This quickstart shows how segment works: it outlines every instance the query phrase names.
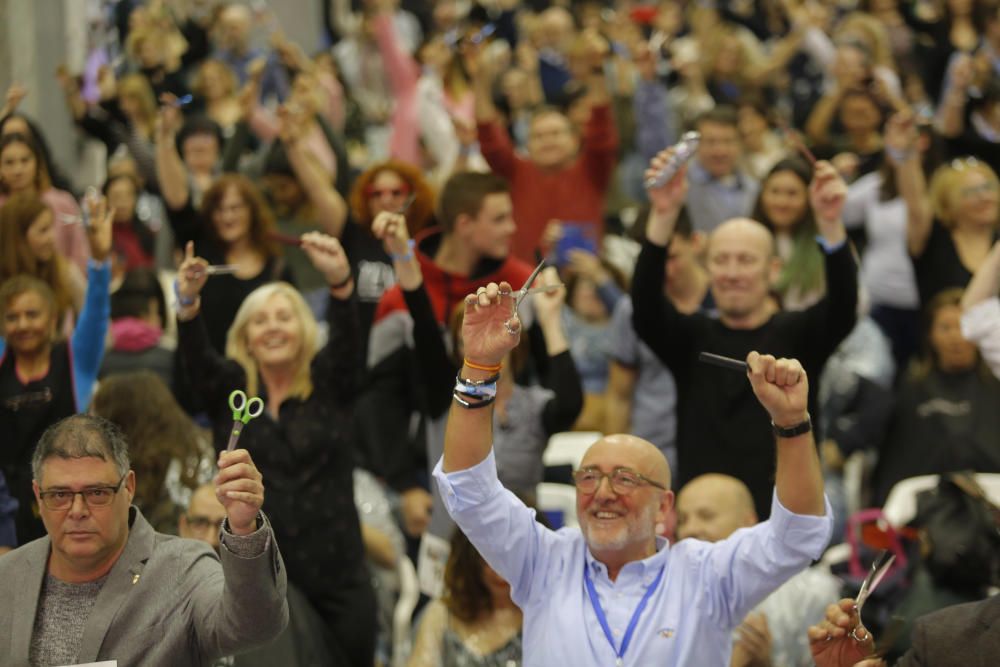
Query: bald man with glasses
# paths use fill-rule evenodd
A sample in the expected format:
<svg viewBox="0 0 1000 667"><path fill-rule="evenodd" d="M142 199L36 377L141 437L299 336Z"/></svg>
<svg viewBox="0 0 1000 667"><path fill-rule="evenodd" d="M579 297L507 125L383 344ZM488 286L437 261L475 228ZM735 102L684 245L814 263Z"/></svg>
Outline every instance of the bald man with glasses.
<svg viewBox="0 0 1000 667"><path fill-rule="evenodd" d="M32 460L33 487L47 535L0 558L0 655L5 666L47 666L117 660L117 665L208 665L221 656L241 652L274 638L287 624L286 576L270 524L260 511L263 501L263 479L245 450L221 453L214 493L225 508L218 555L206 544L156 533L132 502L137 487L123 434L115 425L99 417L79 414L56 423L41 436Z"/></svg>
<svg viewBox="0 0 1000 667"><path fill-rule="evenodd" d="M532 511L499 483L492 445L492 404L504 354L518 344L520 328L509 283L491 283L466 298L463 330L465 362L459 373L445 438L444 455L433 471L448 512L490 566L511 585L511 597L524 613L523 652L525 667L557 665L615 665L622 667L653 665L728 666L731 647L730 633L752 607L823 552L833 528L807 412L808 381L800 362L752 353L747 356L749 387L773 421L777 443L777 462L771 519L714 544L691 540L671 546L656 534L656 524L664 522L674 502L667 460L653 444L631 435L608 435L589 447L576 474L578 527L553 532L535 523Z"/></svg>

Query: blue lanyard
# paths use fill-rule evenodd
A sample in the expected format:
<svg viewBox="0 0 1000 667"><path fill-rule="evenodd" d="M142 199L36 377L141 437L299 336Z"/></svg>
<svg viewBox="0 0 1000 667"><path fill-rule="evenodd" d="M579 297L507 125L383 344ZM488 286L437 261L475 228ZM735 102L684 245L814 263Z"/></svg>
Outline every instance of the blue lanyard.
<svg viewBox="0 0 1000 667"><path fill-rule="evenodd" d="M664 572L665 566L661 568L656 578L647 589L640 602L633 613L619 648L616 647L607 619L589 573L589 566L585 561L584 566L584 574L585 584L595 613L606 637L616 654L617 658L616 664L620 667L623 663L623 658L626 652L635 629L647 603L655 590L656 590Z"/></svg>

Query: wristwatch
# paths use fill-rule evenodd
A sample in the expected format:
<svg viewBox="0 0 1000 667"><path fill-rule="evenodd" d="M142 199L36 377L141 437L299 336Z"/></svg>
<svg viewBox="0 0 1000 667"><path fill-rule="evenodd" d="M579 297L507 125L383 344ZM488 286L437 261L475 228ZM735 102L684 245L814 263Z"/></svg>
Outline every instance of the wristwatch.
<svg viewBox="0 0 1000 667"><path fill-rule="evenodd" d="M783 427L776 425L772 420L772 430L774 435L779 438L792 438L810 432L812 429L811 419L807 412L806 419L798 424L788 427Z"/></svg>

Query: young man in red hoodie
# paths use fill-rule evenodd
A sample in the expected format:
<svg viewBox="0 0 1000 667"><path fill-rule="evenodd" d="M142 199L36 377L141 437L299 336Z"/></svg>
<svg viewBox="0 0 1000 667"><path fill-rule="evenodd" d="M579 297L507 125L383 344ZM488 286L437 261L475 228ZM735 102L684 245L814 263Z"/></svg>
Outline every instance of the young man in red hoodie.
<svg viewBox="0 0 1000 667"><path fill-rule="evenodd" d="M432 496L426 491L427 479L425 441L418 417L422 407L422 383L413 352L413 322L408 305L420 290L425 290L438 325L444 330L452 312L467 294L491 282L506 281L518 289L528 278L533 267L510 255L516 229L512 197L505 180L491 174L463 172L451 176L440 193L437 215L440 226L427 230L411 243L409 253L392 255L399 275L403 275L402 263L418 261L423 285L407 291L399 283L386 291L379 302L369 339L368 356L369 386L357 405L359 433L365 465L401 494L404 529L413 537L421 534L428 524Z"/></svg>

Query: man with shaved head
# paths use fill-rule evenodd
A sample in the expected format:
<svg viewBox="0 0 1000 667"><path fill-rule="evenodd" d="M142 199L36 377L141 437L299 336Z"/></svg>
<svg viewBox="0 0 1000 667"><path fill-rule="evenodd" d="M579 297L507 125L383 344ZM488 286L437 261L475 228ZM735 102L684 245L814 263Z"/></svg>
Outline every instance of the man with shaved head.
<svg viewBox="0 0 1000 667"><path fill-rule="evenodd" d="M838 594L841 583L822 566L802 570L772 593L746 616L735 632L730 667L805 667L813 664L807 634L808 628L822 619L828 601ZM714 543L727 539L738 530L757 525L752 496L744 483L732 476L710 473L691 480L678 492L676 505L677 519L676 535L679 540L691 539Z"/></svg>
<svg viewBox="0 0 1000 667"><path fill-rule="evenodd" d="M857 300L857 268L840 218L847 186L829 163L820 161L816 167L809 195L825 260L827 294L819 303L801 312L781 312L769 291L780 269L773 236L761 223L745 218L728 219L711 233L706 251L710 285L718 316L680 313L663 295L664 261L679 212L686 202L687 182L683 168L667 185L649 191L652 207L646 231L647 237L637 262L632 285L633 323L638 335L674 375L677 388L677 481L680 486L700 475L713 472L735 476L749 486L757 515L765 519L769 514L774 454L773 425L748 394L739 373L698 362L700 351L741 359L751 350L800 360L810 377L818 377L825 362L854 326ZM659 170L670 155L669 149L653 159L649 174ZM802 427L810 423L807 414Z"/></svg>
<svg viewBox="0 0 1000 667"><path fill-rule="evenodd" d="M724 667L729 663L732 631L754 605L821 554L833 528L813 438L807 428L779 436L771 519L716 543L688 540L671 547L655 530L672 509L671 471L663 455L652 443L631 435L608 435L590 446L574 476L579 527L553 532L535 523L532 511L499 483L492 443L492 407L504 355L518 344L520 328L509 283L491 283L467 298L462 330L465 360L457 378L442 457L434 472L447 511L485 559L511 585L511 597L523 612L523 664L527 667L561 665L611 666L690 665ZM749 370L742 386L780 426L800 425L807 414L808 380L800 362L752 353L746 356Z"/></svg>

